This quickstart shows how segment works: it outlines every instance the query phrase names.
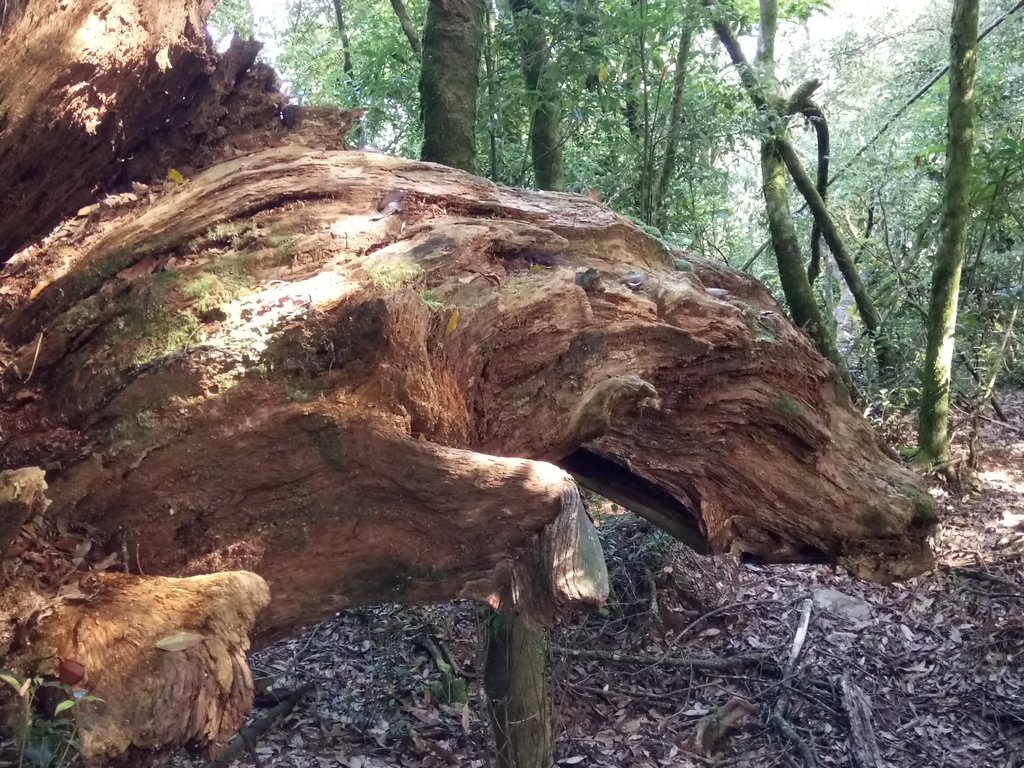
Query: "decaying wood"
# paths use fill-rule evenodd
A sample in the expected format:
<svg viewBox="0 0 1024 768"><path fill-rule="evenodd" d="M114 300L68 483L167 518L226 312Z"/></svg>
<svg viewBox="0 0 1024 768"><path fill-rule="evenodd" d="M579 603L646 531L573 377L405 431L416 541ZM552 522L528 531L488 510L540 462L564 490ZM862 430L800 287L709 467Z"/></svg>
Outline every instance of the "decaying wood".
<svg viewBox="0 0 1024 768"><path fill-rule="evenodd" d="M927 564L926 534L933 522L929 500L836 392L834 374L756 282L690 257L685 271L672 271L674 255L604 208L571 196L503 190L483 180L433 166L360 153L309 153L291 145L223 163L130 217L99 231L73 272L46 287L1 324L4 337L22 347L7 377L12 392L36 358L35 391L65 400L60 416L82 442L50 462L72 463L111 429L145 415L154 433L134 442L127 483L144 482L152 490L168 479L143 478L150 465L166 466L190 425L213 433L233 411L293 424L325 411L365 412L405 434L488 453L575 462L575 448L603 461L604 481L621 483L620 497L654 495L666 518L714 551L736 551L767 560L839 560L865 575L883 578L915 572ZM598 438L573 419L608 380L636 374L660 397L660 408L627 398L619 421ZM605 290L588 295L572 278L584 265L612 275L643 270L655 276L637 293L610 280ZM371 223L378 198L396 186L413 189L402 213ZM79 486L115 474L106 457L72 470ZM39 458L17 434L5 449L4 461L24 464ZM166 442L159 463L134 454ZM75 505L71 483L64 483L54 496ZM102 517L103 502L93 497L88 517ZM248 439L232 424L227 442ZM190 402L183 412L173 399L180 391ZM193 453L195 468L208 466Z"/></svg>
<svg viewBox="0 0 1024 768"><path fill-rule="evenodd" d="M745 275L663 246L600 204L577 195L513 190L440 166L341 150L357 111L282 108L271 71L253 62L258 45L238 42L222 57L209 52L201 30L211 2L163 5L145 0L40 0L12 5L0 36L2 94L0 263L15 251L0 277L0 471L17 470L47 496L15 493L0 508L0 546L7 583L0 593L0 653L24 671L47 672L48 659L70 658L85 666L90 691L111 703L84 744L87 757L190 741L219 744L237 728L252 696L244 661L250 629L258 643L361 603L474 598L544 623L605 601L608 575L577 481L639 512L701 552L729 553L768 562L837 562L867 578L886 580L914 575L932 564L927 539L935 523L931 502L846 401L834 372L761 285ZM155 643L181 633L202 640L172 652Z"/></svg>
<svg viewBox="0 0 1024 768"><path fill-rule="evenodd" d="M312 150L293 143L227 160L181 184L153 190L154 200L102 208L73 249L57 235L13 259L4 278L20 302L0 320L0 338L12 351L0 382L0 409L9 432L0 452L0 467L43 466L53 502L38 536L60 527L87 537L92 545L83 563L166 577L248 569L267 579L273 599L256 624L260 641L354 605L390 600L417 602L468 596L548 622L572 608L600 605L607 593L603 564L573 479L555 463L705 551L731 552L769 561L837 561L872 579L912 575L931 564L926 539L934 520L928 499L839 393L834 373L759 284L738 273L665 248L604 207L572 195L505 189L452 169L370 154ZM395 188L407 190L398 209L381 218L380 201ZM589 268L606 278L588 292L575 277ZM627 286L617 278L639 273L645 278Z"/></svg>
<svg viewBox="0 0 1024 768"><path fill-rule="evenodd" d="M0 472L0 563L4 560L18 537L23 525L29 521L33 514L40 514L44 512L48 503L45 493L47 489L43 471L37 467L26 467L16 470L7 470ZM0 585L4 580L4 574L0 570Z"/></svg>
<svg viewBox="0 0 1024 768"><path fill-rule="evenodd" d="M305 684L285 696L274 706L261 716L238 732L219 755L205 764L204 768L223 768L231 764L233 759L240 756L244 751L249 750L255 763L259 764L254 748L256 741L268 731L275 722L289 714L303 697L315 688L312 684Z"/></svg>
<svg viewBox="0 0 1024 768"><path fill-rule="evenodd" d="M840 681L841 698L850 726L850 733L848 741L848 750L853 768L883 768L884 765L872 722L872 708L868 698L855 682L847 676L843 676Z"/></svg>
<svg viewBox="0 0 1024 768"><path fill-rule="evenodd" d="M274 73L266 66L253 64L260 44L238 42L228 54L218 57L208 49L204 21L215 3L210 0L188 0L172 3L149 0L31 0L5 14L0 45L0 89L5 118L0 123L0 174L4 180L0 196L0 263L25 244L95 199L96 192L138 177L161 176L180 163L184 172L209 156L203 149L219 144L231 132L275 123L282 98L274 86Z"/></svg>
<svg viewBox="0 0 1024 768"><path fill-rule="evenodd" d="M246 659L250 634L258 612L270 601L265 581L251 572L227 572L187 578L137 577L108 573L85 575L20 626L4 664L57 678L57 666L70 660L84 669L84 679L75 684L103 701L85 701L76 706L92 727L81 732L83 754L93 757L120 755L132 748L156 748L171 744L197 743L216 745L226 743L252 705L253 685Z"/></svg>

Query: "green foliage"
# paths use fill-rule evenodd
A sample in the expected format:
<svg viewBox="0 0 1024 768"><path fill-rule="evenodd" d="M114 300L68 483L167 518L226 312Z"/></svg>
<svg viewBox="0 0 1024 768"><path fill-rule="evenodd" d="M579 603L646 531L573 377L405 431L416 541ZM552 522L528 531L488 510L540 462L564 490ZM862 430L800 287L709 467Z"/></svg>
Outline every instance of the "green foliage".
<svg viewBox="0 0 1024 768"><path fill-rule="evenodd" d="M88 729L89 721L80 711L81 704L102 701L83 689L75 688L59 681L40 676L25 678L7 669L0 669L0 681L12 691L17 700L13 722L7 723L14 733L14 754L5 754L0 750L0 763L21 768L64 768L75 763L81 746L78 734L80 729Z"/></svg>
<svg viewBox="0 0 1024 768"><path fill-rule="evenodd" d="M220 0L214 8L208 20L208 26L214 33L215 39L219 40L230 37L235 34L244 39L251 39L255 31L255 20L251 0Z"/></svg>

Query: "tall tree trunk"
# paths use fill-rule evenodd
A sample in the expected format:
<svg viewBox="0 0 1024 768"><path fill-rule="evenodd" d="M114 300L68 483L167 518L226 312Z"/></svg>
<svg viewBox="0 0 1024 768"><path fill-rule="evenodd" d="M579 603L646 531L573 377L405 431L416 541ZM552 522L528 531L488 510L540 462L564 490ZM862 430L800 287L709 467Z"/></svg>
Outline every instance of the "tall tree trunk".
<svg viewBox="0 0 1024 768"><path fill-rule="evenodd" d="M854 298L860 317L873 341L878 365L883 377L891 377L896 367L896 354L883 327L881 318L856 266L853 256L848 250L814 182L804 168L791 144L781 137L777 142L778 150L798 189L806 201L823 236L833 255L841 273Z"/></svg>
<svg viewBox="0 0 1024 768"><path fill-rule="evenodd" d="M675 68L669 123L663 162L655 197L656 213L655 225L664 232L667 228L669 207L668 202L669 187L676 172L678 147L682 126L682 107L687 65L693 36L688 18L681 32Z"/></svg>
<svg viewBox="0 0 1024 768"><path fill-rule="evenodd" d="M476 143L475 139L476 107L479 78L478 72L483 43L484 0L429 0L424 33L420 86L421 108L424 130L421 160L436 162L476 173Z"/></svg>
<svg viewBox="0 0 1024 768"><path fill-rule="evenodd" d="M419 57L422 53L422 45L414 25L402 0L391 0L391 4L399 21L405 35L414 53Z"/></svg>
<svg viewBox="0 0 1024 768"><path fill-rule="evenodd" d="M763 187L772 246L775 253L784 296L795 323L811 335L820 353L835 364L847 388L852 389L852 380L816 301L804 267L803 259L789 204L786 168L775 142L769 141L762 144L761 158Z"/></svg>
<svg viewBox="0 0 1024 768"><path fill-rule="evenodd" d="M558 83L549 64L550 50L541 13L532 0L511 0L515 21L523 38L522 67L528 92L533 104L530 123L530 136L531 154L535 183L539 189L561 191L565 189L561 127L561 110L558 95Z"/></svg>
<svg viewBox="0 0 1024 768"><path fill-rule="evenodd" d="M949 461L948 422L951 369L959 289L969 217L968 194L974 126L974 86L977 64L978 0L954 0L951 29L946 167L943 206L939 245L936 253L929 310L926 357L918 427L918 461L925 466Z"/></svg>

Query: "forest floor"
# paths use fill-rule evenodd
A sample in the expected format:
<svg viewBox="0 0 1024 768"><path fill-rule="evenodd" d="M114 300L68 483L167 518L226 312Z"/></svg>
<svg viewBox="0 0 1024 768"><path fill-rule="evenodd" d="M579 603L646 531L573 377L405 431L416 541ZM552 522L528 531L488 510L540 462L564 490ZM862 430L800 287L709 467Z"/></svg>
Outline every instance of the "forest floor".
<svg viewBox="0 0 1024 768"><path fill-rule="evenodd" d="M903 584L882 586L860 582L841 572L816 566L759 567L697 557L643 522L607 504L598 512L614 588L614 600L605 612L553 632L552 671L557 710L557 765L622 767L806 766L808 751L819 766L849 766L850 723L844 688L863 692L884 766L1024 767L1024 394L1003 397L1012 425L981 422L977 444L978 468L961 493L932 489L944 517L937 570ZM488 764L486 721L478 682L480 621L476 607L463 603L412 609L390 606L347 613L253 656L255 673L286 689L312 683L310 692L254 744L260 766L372 768L387 766L484 766ZM435 655L448 652L468 677L468 703L457 702L462 690L445 691ZM715 673L696 668L685 659L759 657L760 663ZM780 679L808 600L810 625L793 674ZM738 719L711 750L700 748L712 738L710 719L726 705ZM772 720L782 693L784 716L799 740L788 740ZM178 755L176 766L203 765ZM252 756L242 755L235 765L253 765Z"/></svg>

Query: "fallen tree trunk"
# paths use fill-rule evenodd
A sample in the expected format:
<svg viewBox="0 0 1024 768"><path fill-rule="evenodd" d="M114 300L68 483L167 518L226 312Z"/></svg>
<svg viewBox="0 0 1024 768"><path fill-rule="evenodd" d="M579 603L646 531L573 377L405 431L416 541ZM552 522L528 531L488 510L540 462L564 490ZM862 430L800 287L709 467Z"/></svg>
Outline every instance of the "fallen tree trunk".
<svg viewBox="0 0 1024 768"><path fill-rule="evenodd" d="M702 552L728 552L769 562L837 562L870 579L904 578L930 566L931 502L845 400L834 371L762 287L748 276L666 248L599 204L574 195L504 189L460 171L385 156L338 151L353 114L302 110L281 122L259 69L245 68L166 137L166 147L204 146L188 179L109 197L11 258L0 283L0 471L8 470L0 496L0 651L18 671L56 675L66 660L84 668L84 684L110 706L83 742L87 757L189 741L223 744L247 708L252 686L241 662L251 632L259 643L351 606L386 601L425 602L466 596L546 624L573 610L601 605L607 594L607 574L576 480L641 513ZM225 128L223 103L247 88L255 117L237 134ZM190 167L154 148L138 168ZM198 124L220 126L217 141L195 138ZM21 244L29 231L10 229L3 242ZM212 80L225 66L211 58ZM93 178L111 172L99 160Z"/></svg>
<svg viewBox="0 0 1024 768"><path fill-rule="evenodd" d="M837 560L864 571L877 555L909 557L908 568L919 567L931 517L911 474L892 461L867 425L837 393L835 375L764 290L747 276L667 251L607 209L574 196L501 189L481 179L438 166L358 153L315 153L290 145L225 162L147 205L109 212L69 273L46 285L47 250L8 268L34 298L6 316L0 331L16 351L6 372L3 405L12 426L3 447L2 465L60 468L50 488L56 507L102 530L148 530L129 544L149 573L245 566L269 556L245 550L223 560L222 544L249 528L268 538L263 519L287 520L284 510L366 505L400 476L429 516L432 483L477 488L475 471L504 473L522 493L529 470L520 460L480 460L464 451L556 462L602 459L604 482L619 481L621 498L658 489L664 523L711 550L743 552L767 561ZM381 219L373 213L379 199L398 186L409 189L399 213ZM645 272L639 290L620 283L622 274ZM598 270L597 286L581 287L583 269ZM187 535L201 516L204 540ZM344 500L334 496L339 486L359 489Z"/></svg>
<svg viewBox="0 0 1024 768"><path fill-rule="evenodd" d="M555 462L699 548L775 561L837 561L870 578L906 577L930 564L925 538L934 523L926 497L839 394L835 373L762 288L744 275L668 251L608 210L576 196L508 190L451 169L379 156L285 146L230 160L159 195L155 202L105 209L66 274L48 283L54 241L11 263L7 280L29 299L5 316L0 331L12 350L0 397L5 429L0 466L46 468L52 505L32 535L45 544L71 534L88 547L78 566L120 567L136 574L185 576L227 570L255 571L268 581L272 597L255 630L266 638L357 604L471 597L548 620L574 606L601 603L603 566L570 477ZM556 520L567 534L559 537L581 565L555 585L540 578L534 563ZM407 190L399 211L381 219L375 211L383 195L398 187ZM640 271L645 275L637 291L618 279ZM597 575L580 587L575 572Z"/></svg>

